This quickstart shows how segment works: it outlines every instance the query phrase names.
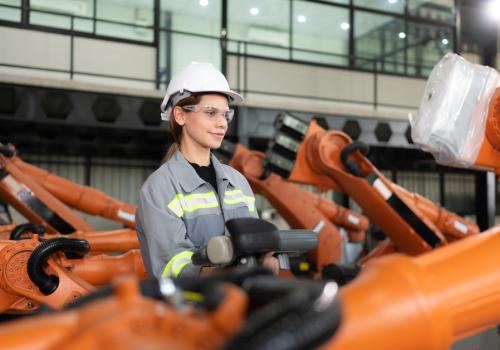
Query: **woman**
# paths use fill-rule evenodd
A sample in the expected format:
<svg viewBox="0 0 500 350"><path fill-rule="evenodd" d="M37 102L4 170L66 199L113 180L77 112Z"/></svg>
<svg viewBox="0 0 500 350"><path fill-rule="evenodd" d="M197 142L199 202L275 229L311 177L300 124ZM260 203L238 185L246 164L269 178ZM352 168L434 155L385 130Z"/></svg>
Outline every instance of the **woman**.
<svg viewBox="0 0 500 350"><path fill-rule="evenodd" d="M240 104L243 99L240 95L230 90L227 80L221 72L208 63L193 63L174 75L170 82L161 107L163 120L169 121L170 130L174 140L164 159L165 163L149 177L141 189L136 219L137 223L137 232L140 242L143 259L148 273L157 277L164 276L173 277L199 275L200 267L192 264L191 257L195 249L206 245L211 237L227 234L224 223L230 219L238 217L257 217L254 196L246 179L236 170L220 163L210 151L220 146L234 113L228 104ZM278 261L268 254L263 260L264 264L276 272L278 268Z"/></svg>

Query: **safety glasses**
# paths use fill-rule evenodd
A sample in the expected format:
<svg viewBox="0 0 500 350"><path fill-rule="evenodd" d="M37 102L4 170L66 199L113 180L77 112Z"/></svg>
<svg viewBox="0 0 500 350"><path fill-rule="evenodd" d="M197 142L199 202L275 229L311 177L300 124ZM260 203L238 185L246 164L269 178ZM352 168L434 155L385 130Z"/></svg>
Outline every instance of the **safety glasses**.
<svg viewBox="0 0 500 350"><path fill-rule="evenodd" d="M216 107L207 105L203 106L193 105L188 105L180 107L184 110L194 112L198 112L203 114L210 119L216 119L217 117L221 117L225 119L229 123L233 119L234 113L234 109L230 108L223 110Z"/></svg>

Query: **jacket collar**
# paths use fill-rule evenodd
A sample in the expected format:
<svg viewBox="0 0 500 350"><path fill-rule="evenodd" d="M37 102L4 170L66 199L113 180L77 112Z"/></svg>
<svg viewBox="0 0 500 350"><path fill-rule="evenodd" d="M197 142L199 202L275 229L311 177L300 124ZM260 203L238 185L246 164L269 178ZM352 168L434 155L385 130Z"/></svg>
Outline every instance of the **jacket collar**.
<svg viewBox="0 0 500 350"><path fill-rule="evenodd" d="M172 161L171 168L181 186L186 193L190 193L200 186L206 183L205 181L199 177L197 173L178 149L174 154L171 160ZM225 168L215 156L212 152L211 155L211 159L216 175L218 186L219 186L220 181L226 181L231 182Z"/></svg>

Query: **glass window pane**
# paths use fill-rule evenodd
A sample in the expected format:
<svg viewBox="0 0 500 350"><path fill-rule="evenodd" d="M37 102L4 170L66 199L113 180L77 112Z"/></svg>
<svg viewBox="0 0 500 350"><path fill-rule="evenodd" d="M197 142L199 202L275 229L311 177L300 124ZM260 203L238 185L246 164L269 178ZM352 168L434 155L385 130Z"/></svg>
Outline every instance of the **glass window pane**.
<svg viewBox="0 0 500 350"><path fill-rule="evenodd" d="M257 43L252 43L240 41L229 41L227 46L228 52L233 54L248 55L253 55L257 56L270 57L289 60L290 56L290 49L287 47L279 47L274 45Z"/></svg>
<svg viewBox="0 0 500 350"><path fill-rule="evenodd" d="M31 25L32 24L51 27L70 30L71 26L71 20L70 16L66 15L57 15L45 13L46 12L31 11L29 20Z"/></svg>
<svg viewBox="0 0 500 350"><path fill-rule="evenodd" d="M82 17L93 17L93 0L80 0L76 1L56 0L30 0L30 24L52 27L69 30L72 29L71 16ZM74 18L73 27L76 31L81 25L82 21L89 21L87 20Z"/></svg>
<svg viewBox="0 0 500 350"><path fill-rule="evenodd" d="M86 19L76 18L74 21L74 30L77 31L82 32L86 32L90 33L93 32L93 19Z"/></svg>
<svg viewBox="0 0 500 350"><path fill-rule="evenodd" d="M344 5L348 5L350 4L350 0L323 0L325 1L333 3L344 4Z"/></svg>
<svg viewBox="0 0 500 350"><path fill-rule="evenodd" d="M354 0L354 5L357 6L369 8L390 12L400 13L404 13L405 0Z"/></svg>
<svg viewBox="0 0 500 350"><path fill-rule="evenodd" d="M360 11L355 11L355 25L354 29L355 43L356 66L360 68L371 70L375 68L387 72L404 73L404 55L406 34L404 31L404 21L387 15L381 15Z"/></svg>
<svg viewBox="0 0 500 350"><path fill-rule="evenodd" d="M254 45L247 48L254 53L252 54L270 57L277 57L276 54L280 56L287 51L282 49L289 47L289 0L240 0L228 2L228 38L231 40L241 41L268 45L264 46Z"/></svg>
<svg viewBox="0 0 500 350"><path fill-rule="evenodd" d="M298 59L329 64L338 64L347 65L349 30L350 26L348 9L339 7L313 3L302 1L295 1L293 4L293 19L292 23L293 33L293 58ZM309 51L316 51L316 54Z"/></svg>
<svg viewBox="0 0 500 350"><path fill-rule="evenodd" d="M453 51L453 34L450 28L436 26L412 22L408 22L408 67L411 68L413 74L420 76L428 76L434 65L448 52Z"/></svg>
<svg viewBox="0 0 500 350"><path fill-rule="evenodd" d="M30 8L36 10L44 11L49 12L78 16L83 17L93 17L93 0L76 0L72 1L62 0L30 0ZM47 25L50 26L49 22Z"/></svg>
<svg viewBox="0 0 500 350"><path fill-rule="evenodd" d="M220 70L221 56L220 43L219 39L206 38L193 35L162 32L160 36L161 53L160 60L160 69L159 76L161 81L166 81L177 71L192 62L210 62Z"/></svg>
<svg viewBox="0 0 500 350"><path fill-rule="evenodd" d="M216 36L220 36L221 26L221 0L211 0L207 1L193 0L161 0L160 24L160 28L164 28L178 31Z"/></svg>
<svg viewBox="0 0 500 350"><path fill-rule="evenodd" d="M19 9L13 8L9 6L21 7L21 0L0 0L0 20L4 20L8 21L19 22L21 21L21 10ZM1 6L3 5L8 5L6 6Z"/></svg>
<svg viewBox="0 0 500 350"><path fill-rule="evenodd" d="M127 0L97 0L97 18L125 23L147 26L153 25L153 5L154 1L152 0L131 1Z"/></svg>
<svg viewBox="0 0 500 350"><path fill-rule="evenodd" d="M98 21L96 30L97 34L127 39L150 42L153 42L153 29L144 28L144 26L152 26L154 22L153 7L153 0L132 1L126 0L97 0L97 18L110 21L114 21L124 23L120 24L107 23L102 21Z"/></svg>
<svg viewBox="0 0 500 350"><path fill-rule="evenodd" d="M408 0L408 11L410 15L449 23L454 23L455 19L455 8L454 4L455 0Z"/></svg>
<svg viewBox="0 0 500 350"><path fill-rule="evenodd" d="M136 26L132 24L117 24L97 21L96 26L96 34L112 37L132 40L148 42L152 42L154 38L153 31L154 30Z"/></svg>
<svg viewBox="0 0 500 350"><path fill-rule="evenodd" d="M21 5L21 0L0 0L0 5L4 5L20 7Z"/></svg>

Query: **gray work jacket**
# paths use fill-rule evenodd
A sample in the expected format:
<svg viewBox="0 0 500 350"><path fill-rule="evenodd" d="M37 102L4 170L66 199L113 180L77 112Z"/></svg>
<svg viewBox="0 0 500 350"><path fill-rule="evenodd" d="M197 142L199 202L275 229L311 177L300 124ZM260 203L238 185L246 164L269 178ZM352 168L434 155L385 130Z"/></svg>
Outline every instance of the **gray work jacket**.
<svg viewBox="0 0 500 350"><path fill-rule="evenodd" d="M212 153L211 160L215 170L218 190L218 194L209 183L202 180L178 149L174 156L151 174L141 188L136 218L136 227L145 266L150 276L175 276L198 275L201 267L191 264L191 256L194 249L205 246L212 237L227 234L224 223L232 218L243 217L258 217L255 207L255 200L252 190L243 175L236 170L219 162Z"/></svg>

